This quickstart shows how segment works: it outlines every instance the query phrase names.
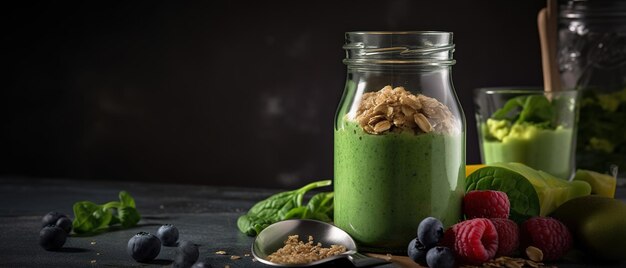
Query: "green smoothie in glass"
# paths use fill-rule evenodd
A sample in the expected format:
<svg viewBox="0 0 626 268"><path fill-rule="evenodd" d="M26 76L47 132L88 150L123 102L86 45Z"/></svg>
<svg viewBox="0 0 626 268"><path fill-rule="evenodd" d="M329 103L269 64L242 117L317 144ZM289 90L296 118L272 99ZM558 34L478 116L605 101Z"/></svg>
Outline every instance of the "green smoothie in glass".
<svg viewBox="0 0 626 268"><path fill-rule="evenodd" d="M540 91L504 89L500 90L480 90L477 100L478 108L477 115L483 163L488 164L503 162L519 162L536 169L544 171L561 178L568 179L573 175L574 167L576 112L576 91L566 91L547 93Z"/></svg>
<svg viewBox="0 0 626 268"><path fill-rule="evenodd" d="M377 92L364 93L356 113L349 113L338 121L334 136L335 155L335 206L334 223L352 236L363 250L387 253L393 252L406 254L406 246L416 235L416 228L421 220L429 216L437 217L447 226L458 223L461 213L461 202L464 192L464 163L465 147L463 134L460 130L460 122L447 107L435 99L419 94L415 96L401 87L393 89L388 86Z"/></svg>

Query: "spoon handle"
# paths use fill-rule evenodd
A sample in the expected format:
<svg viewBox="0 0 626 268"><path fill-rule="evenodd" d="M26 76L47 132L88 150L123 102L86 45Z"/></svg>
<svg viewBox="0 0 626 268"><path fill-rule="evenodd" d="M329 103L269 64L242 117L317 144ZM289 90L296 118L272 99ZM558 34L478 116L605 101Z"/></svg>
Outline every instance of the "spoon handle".
<svg viewBox="0 0 626 268"><path fill-rule="evenodd" d="M369 257L359 253L355 253L350 255L349 254L348 258L352 263L355 267L361 268L362 267L366 267L378 265L385 264L389 263L389 261L377 258Z"/></svg>

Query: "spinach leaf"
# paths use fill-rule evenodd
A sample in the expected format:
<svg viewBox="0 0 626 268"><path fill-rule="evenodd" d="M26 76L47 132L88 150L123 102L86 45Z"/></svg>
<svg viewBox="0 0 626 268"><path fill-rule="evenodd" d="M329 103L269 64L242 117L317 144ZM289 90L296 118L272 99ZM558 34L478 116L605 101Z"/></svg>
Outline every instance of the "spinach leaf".
<svg viewBox="0 0 626 268"><path fill-rule="evenodd" d="M553 123L556 115L553 106L551 103L545 96L541 95L530 95L526 97L523 108L519 115L519 118L515 121L518 123L526 122L537 123Z"/></svg>
<svg viewBox="0 0 626 268"><path fill-rule="evenodd" d="M301 219L311 219L323 221L327 222L331 222L333 217L333 202L334 192L323 192L315 195L308 202L307 206L300 206L292 209L284 215L283 220L296 218Z"/></svg>
<svg viewBox="0 0 626 268"><path fill-rule="evenodd" d="M111 213L105 209L101 206L89 201L83 201L74 203L73 210L75 217L73 224L73 228L74 232L79 233L84 233L94 231L107 227L112 217Z"/></svg>
<svg viewBox="0 0 626 268"><path fill-rule="evenodd" d="M122 207L117 210L119 220L122 227L127 228L134 226L138 223L141 218L141 217L137 210L133 207L129 206L124 206L126 207Z"/></svg>
<svg viewBox="0 0 626 268"><path fill-rule="evenodd" d="M118 195L120 200L121 206L130 207L135 208L135 202L134 198L132 198L128 192L124 191L120 191L119 195Z"/></svg>
<svg viewBox="0 0 626 268"><path fill-rule="evenodd" d="M333 219L334 203L334 192L323 192L317 194L312 197L308 203L307 207L313 214L317 216L313 219L318 219L324 221L330 221L322 219L321 218Z"/></svg>
<svg viewBox="0 0 626 268"><path fill-rule="evenodd" d="M237 223L239 230L246 234L246 235L253 236L257 234L270 225L276 221L269 220L268 218L262 218L249 215L243 215L239 217Z"/></svg>
<svg viewBox="0 0 626 268"><path fill-rule="evenodd" d="M529 180L525 177L518 173L502 167L494 167L490 166L479 169L467 177L466 186L466 192L473 190L495 190L505 192L510 200L510 219L520 223L531 217L540 215L540 201L537 192Z"/></svg>
<svg viewBox="0 0 626 268"><path fill-rule="evenodd" d="M87 235L95 234L115 226L119 225L124 228L128 228L136 225L141 218L140 214L135 207L135 202L131 195L124 191L119 192L119 201L113 201L100 205L94 203L90 201L84 201L76 202L73 207L74 214L73 229L76 234Z"/></svg>
<svg viewBox="0 0 626 268"><path fill-rule="evenodd" d="M246 214L239 217L237 223L238 228L241 232L251 236L255 235L269 225L276 222L287 219L308 217L308 207L302 207L302 201L305 193L313 189L330 185L332 183L329 179L308 184L301 188L294 190L275 194L255 204ZM312 215L328 220L328 218L314 213ZM328 206L328 200L326 200L325 206ZM331 211L332 209L332 201L331 203Z"/></svg>
<svg viewBox="0 0 626 268"><path fill-rule="evenodd" d="M284 215L283 220L292 219L308 219L310 214L311 214L310 210L306 207L305 206L301 206L292 209L287 213Z"/></svg>
<svg viewBox="0 0 626 268"><path fill-rule="evenodd" d="M110 208L109 210L112 214L113 215L111 221L109 223L110 227L111 226L122 223L121 222L120 219L118 216L118 209L116 208Z"/></svg>
<svg viewBox="0 0 626 268"><path fill-rule="evenodd" d="M539 125L541 127L552 127L557 115L554 106L554 104L543 95L529 95L525 96L521 96L513 98L507 101L502 108L493 113L491 117L492 119L501 120L508 120L517 124L524 123L531 123Z"/></svg>
<svg viewBox="0 0 626 268"><path fill-rule="evenodd" d="M515 121L518 116L518 113L515 109L519 107L523 107L526 101L527 96L520 96L511 99L506 102L503 107L492 114L491 118L498 120L501 120L506 119L510 121Z"/></svg>

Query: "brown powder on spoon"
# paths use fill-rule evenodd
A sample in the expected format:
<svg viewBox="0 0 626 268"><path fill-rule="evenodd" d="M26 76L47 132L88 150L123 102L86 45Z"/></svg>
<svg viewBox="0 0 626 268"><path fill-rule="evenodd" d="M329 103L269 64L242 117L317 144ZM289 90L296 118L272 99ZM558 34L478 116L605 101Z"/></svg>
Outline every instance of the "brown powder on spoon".
<svg viewBox="0 0 626 268"><path fill-rule="evenodd" d="M332 245L328 248L324 248L321 243L314 244L312 235L308 237L308 242L300 241L298 235L292 235L284 242L285 246L268 256L268 260L275 263L284 264L303 264L308 263L330 257L335 256L347 251L345 247L341 245Z"/></svg>

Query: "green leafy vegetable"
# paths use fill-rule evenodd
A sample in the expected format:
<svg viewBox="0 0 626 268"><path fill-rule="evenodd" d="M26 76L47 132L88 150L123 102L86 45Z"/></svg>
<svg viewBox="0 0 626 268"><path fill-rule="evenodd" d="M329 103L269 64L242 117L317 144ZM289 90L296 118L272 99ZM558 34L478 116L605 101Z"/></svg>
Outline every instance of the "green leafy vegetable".
<svg viewBox="0 0 626 268"><path fill-rule="evenodd" d="M328 222L332 221L334 208L334 192L322 192L324 193L319 193L312 197L307 206L307 207L314 215L311 219L316 219Z"/></svg>
<svg viewBox="0 0 626 268"><path fill-rule="evenodd" d="M325 180L311 183L299 189L275 194L257 203L244 215L240 216L237 222L237 226L241 232L251 236L255 235L268 226L276 222L288 219L301 218L322 220L327 222L332 220L333 200L333 193L320 193L311 198L307 206L302 206L302 201L305 193L313 189L330 185L332 182L329 180Z"/></svg>
<svg viewBox="0 0 626 268"><path fill-rule="evenodd" d="M331 222L333 217L333 202L334 192L324 192L317 194L311 198L306 206L301 206L291 209L284 217L284 219L311 219L323 221L327 222Z"/></svg>
<svg viewBox="0 0 626 268"><path fill-rule="evenodd" d="M136 208L128 206L124 206L126 207L122 207L117 210L117 215L122 226L122 227L127 228L134 226L138 223L141 218L141 217Z"/></svg>
<svg viewBox="0 0 626 268"><path fill-rule="evenodd" d="M491 118L498 120L503 120L505 119L511 121L515 121L518 116L519 111L515 110L520 107L523 107L525 102L526 96L519 96L521 97L516 97L509 100L505 103L503 107L492 114Z"/></svg>
<svg viewBox="0 0 626 268"><path fill-rule="evenodd" d="M74 204L73 209L75 217L73 224L73 230L77 233L85 233L91 230L96 230L107 227L110 222L112 218L112 214L105 209L101 206L89 201L82 201Z"/></svg>
<svg viewBox="0 0 626 268"><path fill-rule="evenodd" d="M128 192L124 191L120 191L119 195L120 202L122 206L135 208L135 202L134 198L132 198Z"/></svg>
<svg viewBox="0 0 626 268"><path fill-rule="evenodd" d="M549 126L555 121L556 113L552 103L543 95L528 95L526 96L521 96L508 100L502 108L493 113L491 117L492 119L513 121L518 124L528 122L526 123L545 124Z"/></svg>
<svg viewBox="0 0 626 268"><path fill-rule="evenodd" d="M141 218L140 214L136 209L134 200L129 193L122 191L119 194L120 201L114 201L101 205L88 201L84 201L76 202L73 206L74 216L73 229L76 234L88 235L104 231L119 224L124 228L128 228L136 225Z"/></svg>

